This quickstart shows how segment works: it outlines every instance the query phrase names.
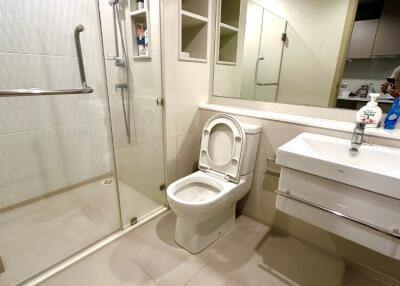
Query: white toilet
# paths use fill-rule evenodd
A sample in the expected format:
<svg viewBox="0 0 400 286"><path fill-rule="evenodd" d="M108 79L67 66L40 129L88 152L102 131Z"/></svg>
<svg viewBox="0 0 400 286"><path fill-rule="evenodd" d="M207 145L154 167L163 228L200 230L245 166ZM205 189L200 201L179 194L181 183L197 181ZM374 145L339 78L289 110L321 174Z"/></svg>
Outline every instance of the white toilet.
<svg viewBox="0 0 400 286"><path fill-rule="evenodd" d="M177 221L175 235L176 242L191 253L199 253L234 225L236 204L251 188L256 156L261 130L260 126L241 123L232 116L224 114L218 114L209 119L203 129L199 162L199 171L178 180L171 184L167 189L167 196L171 209L177 216Z"/></svg>

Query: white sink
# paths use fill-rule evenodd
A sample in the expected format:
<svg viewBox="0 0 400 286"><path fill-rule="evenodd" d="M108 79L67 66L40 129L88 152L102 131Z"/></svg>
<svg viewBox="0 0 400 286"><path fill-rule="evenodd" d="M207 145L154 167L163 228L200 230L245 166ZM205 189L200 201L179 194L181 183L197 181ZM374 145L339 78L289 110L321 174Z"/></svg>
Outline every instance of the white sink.
<svg viewBox="0 0 400 286"><path fill-rule="evenodd" d="M277 163L282 166L276 202L276 208L280 211L303 220L325 230L355 242L400 261L400 149L362 144L356 157L349 154L350 140L343 139L308 133L303 133L277 149Z"/></svg>
<svg viewBox="0 0 400 286"><path fill-rule="evenodd" d="M400 149L374 145L363 144L359 149L358 154L354 157L349 154L350 144L350 140L308 133L303 133L298 136L287 143L279 147L277 154L277 163L282 166L315 175L374 192L395 198L400 199Z"/></svg>

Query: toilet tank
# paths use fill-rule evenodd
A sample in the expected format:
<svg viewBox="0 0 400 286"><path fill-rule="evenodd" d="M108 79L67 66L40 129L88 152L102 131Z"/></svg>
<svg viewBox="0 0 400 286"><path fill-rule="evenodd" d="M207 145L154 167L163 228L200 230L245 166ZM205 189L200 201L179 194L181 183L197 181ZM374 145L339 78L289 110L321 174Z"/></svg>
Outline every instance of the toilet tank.
<svg viewBox="0 0 400 286"><path fill-rule="evenodd" d="M261 126L250 124L244 123L240 123L242 126L246 134L246 141L244 151L242 157L240 173L241 176L247 175L254 171L257 153L258 146L261 135L261 130L262 130Z"/></svg>

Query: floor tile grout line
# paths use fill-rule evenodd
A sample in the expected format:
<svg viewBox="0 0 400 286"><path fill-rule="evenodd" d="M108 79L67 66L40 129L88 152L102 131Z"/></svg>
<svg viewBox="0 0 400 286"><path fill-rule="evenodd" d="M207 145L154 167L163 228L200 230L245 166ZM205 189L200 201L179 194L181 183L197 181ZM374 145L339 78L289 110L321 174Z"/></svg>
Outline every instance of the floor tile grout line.
<svg viewBox="0 0 400 286"><path fill-rule="evenodd" d="M211 256L203 266L195 273L193 275L184 285L185 286L189 285L190 281L192 281L197 274L210 264L213 259L218 255L223 248L223 244L222 246L216 248L215 250L216 250L215 254ZM237 226L237 224L235 224L233 228L226 233L224 234L227 236L229 232L233 232ZM256 237L256 233L254 232L250 235ZM217 241L220 239L224 239L224 235L220 237L219 237ZM255 264L257 263L253 263L251 264ZM227 238L226 236L225 238Z"/></svg>
<svg viewBox="0 0 400 286"><path fill-rule="evenodd" d="M210 257L202 267L197 271L185 282L185 286L192 281L194 277L202 271L205 267L209 265L214 258L219 254L223 247L223 245L220 246L215 248L215 254L210 256ZM218 238L215 242L218 242L219 239L221 244L221 240L227 238L228 233L233 231L235 229L233 228L227 232L222 236ZM223 236L225 235L226 237Z"/></svg>
<svg viewBox="0 0 400 286"><path fill-rule="evenodd" d="M147 270L143 268L138 261L137 262L123 246L121 242L117 247L121 249L121 251L127 255L131 261L141 269L156 285L160 285L151 274L146 271Z"/></svg>

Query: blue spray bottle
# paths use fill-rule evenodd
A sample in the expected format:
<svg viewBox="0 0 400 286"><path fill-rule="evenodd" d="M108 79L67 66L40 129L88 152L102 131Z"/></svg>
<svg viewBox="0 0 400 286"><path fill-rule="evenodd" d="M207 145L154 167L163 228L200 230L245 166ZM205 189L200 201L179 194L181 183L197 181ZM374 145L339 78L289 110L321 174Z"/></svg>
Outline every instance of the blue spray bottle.
<svg viewBox="0 0 400 286"><path fill-rule="evenodd" d="M396 124L400 116L400 97L398 97L394 99L394 100L391 108L387 114L387 115L384 122L384 128L387 129L394 129L396 126Z"/></svg>

